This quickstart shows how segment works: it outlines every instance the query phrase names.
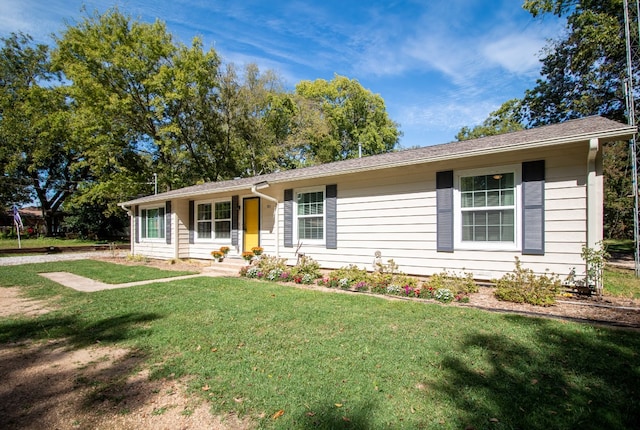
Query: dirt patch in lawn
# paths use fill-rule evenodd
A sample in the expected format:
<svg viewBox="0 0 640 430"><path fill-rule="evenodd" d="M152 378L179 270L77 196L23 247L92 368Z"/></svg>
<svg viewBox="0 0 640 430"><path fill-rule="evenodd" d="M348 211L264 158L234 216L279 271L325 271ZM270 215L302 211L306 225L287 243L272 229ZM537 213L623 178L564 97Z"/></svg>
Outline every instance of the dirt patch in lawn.
<svg viewBox="0 0 640 430"><path fill-rule="evenodd" d="M5 317L13 315L35 316L49 312L51 308L47 308L45 303L40 301L23 297L19 289L17 288L0 288L0 303L2 304L0 307L0 317Z"/></svg>
<svg viewBox="0 0 640 430"><path fill-rule="evenodd" d="M186 384L178 380L148 380L148 370L141 368L144 358L134 351L97 345L80 349L72 348L64 339L46 343L26 342L0 345L0 415L3 429L216 429L224 430L252 428L250 421L239 420L236 416L218 417L210 414L208 405L185 391Z"/></svg>

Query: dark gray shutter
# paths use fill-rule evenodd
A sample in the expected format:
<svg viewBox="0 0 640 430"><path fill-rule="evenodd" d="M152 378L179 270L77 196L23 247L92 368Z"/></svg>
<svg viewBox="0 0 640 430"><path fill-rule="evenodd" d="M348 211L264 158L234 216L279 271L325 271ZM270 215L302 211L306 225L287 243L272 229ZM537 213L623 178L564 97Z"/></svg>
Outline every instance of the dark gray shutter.
<svg viewBox="0 0 640 430"><path fill-rule="evenodd" d="M454 252L454 225L453 202L453 171L436 172L436 184L437 228L437 252Z"/></svg>
<svg viewBox="0 0 640 430"><path fill-rule="evenodd" d="M165 234L166 244L171 244L172 236L171 238L172 228L172 216L171 212L172 208L172 204L171 201L166 201L165 206Z"/></svg>
<svg viewBox="0 0 640 430"><path fill-rule="evenodd" d="M141 223L139 211L139 206L136 205L134 208L134 239L135 243L139 243L140 241L140 223Z"/></svg>
<svg viewBox="0 0 640 430"><path fill-rule="evenodd" d="M233 195L231 203L231 243L233 246L237 246L239 242L238 222L239 210L239 195Z"/></svg>
<svg viewBox="0 0 640 430"><path fill-rule="evenodd" d="M545 197L545 160L538 160L540 161L526 162L522 163L522 202L523 206L522 217L523 243L522 248L522 254L539 255L543 255L545 251L545 234L544 229L545 217L544 213L545 207L544 203Z"/></svg>
<svg viewBox="0 0 640 430"><path fill-rule="evenodd" d="M325 243L327 249L337 249L337 185L327 185L326 188L325 198L326 206L326 238Z"/></svg>
<svg viewBox="0 0 640 430"><path fill-rule="evenodd" d="M293 189L285 189L284 192L284 247L293 247Z"/></svg>
<svg viewBox="0 0 640 430"><path fill-rule="evenodd" d="M194 201L190 199L189 204L189 243L192 244L194 243L195 233L194 229L195 227L195 220Z"/></svg>
<svg viewBox="0 0 640 430"><path fill-rule="evenodd" d="M147 225L146 220L147 222L147 210L143 209L142 208L140 217L141 225L141 238L146 238L147 236L147 231L146 229Z"/></svg>

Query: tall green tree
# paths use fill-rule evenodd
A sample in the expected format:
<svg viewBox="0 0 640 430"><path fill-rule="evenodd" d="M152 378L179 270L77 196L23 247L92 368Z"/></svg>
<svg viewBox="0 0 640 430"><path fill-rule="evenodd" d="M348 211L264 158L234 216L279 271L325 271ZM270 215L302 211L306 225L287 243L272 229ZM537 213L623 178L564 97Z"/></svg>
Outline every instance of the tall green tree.
<svg viewBox="0 0 640 430"><path fill-rule="evenodd" d="M550 44L542 61L542 78L538 80L534 88L526 92L523 102L528 123L532 126L556 122L583 116L598 114L622 122L626 122L625 101L626 55L623 0L526 0L523 5L534 17L549 14L567 18L567 30L565 36L554 41ZM604 167L605 197L604 212L606 237L631 238L633 234L633 195L630 170L629 149L625 141L604 146ZM640 76L634 76L635 85L640 84ZM631 23L636 32L639 23ZM635 94L639 94L640 87L636 86Z"/></svg>
<svg viewBox="0 0 640 430"><path fill-rule="evenodd" d="M525 0L523 7L535 17L543 17L548 14L567 18L566 31L558 38L549 42L542 58L541 76L533 87L525 92L524 97L520 100L506 102L497 112L501 112L500 117L518 122L525 128L560 122L590 115L600 115L622 122L626 121L624 85L627 70L626 62L623 0ZM633 231L633 195L629 165L629 150L626 141L604 145L605 213L605 236L617 238L630 238ZM463 128L458 135L459 139L495 134L503 131L501 121L495 122L495 111L483 124L474 128ZM634 82L640 85L640 76L634 76ZM635 95L640 94L640 87L636 86ZM632 23L632 27L637 29L637 23Z"/></svg>
<svg viewBox="0 0 640 430"><path fill-rule="evenodd" d="M389 118L382 97L366 89L356 80L337 75L330 81L320 79L313 81L303 81L296 85L296 94L306 100L297 106L305 111L301 113L303 119L298 122L301 127L297 135L305 140L298 140L299 152L304 154L305 162L309 164L329 162L358 157L360 152L364 155L372 155L391 151L395 149L401 135L398 124ZM318 133L307 127L313 127L319 122L325 122L325 126L320 128Z"/></svg>
<svg viewBox="0 0 640 430"><path fill-rule="evenodd" d="M67 99L68 94L60 76L51 71L48 47L34 44L32 38L23 34L13 34L7 38L1 39L3 44L0 53L0 138L4 176L3 180L8 180L9 195L21 196L24 202L27 192L30 199L39 201L49 234L54 232L57 215L63 204L75 191L80 183L87 177L88 171L78 163L83 157L70 129L70 111Z"/></svg>
<svg viewBox="0 0 640 430"><path fill-rule="evenodd" d="M535 17L550 13L560 16L567 16L567 30L564 36L551 42L542 61L541 77L537 82L534 88L526 92L523 104L529 124L533 126L559 122L569 119L597 114L621 121L625 120L625 106L624 83L626 75L626 60L624 22L624 10L622 0L529 0L524 2L524 7Z"/></svg>
<svg viewBox="0 0 640 430"><path fill-rule="evenodd" d="M84 144L83 149L96 181L102 184L101 190L110 189L103 184L130 177L134 180L124 182L121 188L128 194L137 194L142 188L126 186L148 181L154 170L161 172L170 172L174 161L171 151L164 147L162 128L167 122L161 75L164 67L169 67L171 57L176 49L162 23L144 24L134 22L115 8L102 15L94 14L86 17L75 26L67 26L61 37L55 39L57 46L53 54L54 65L71 81L70 93L75 108L74 125ZM171 186L170 179L163 173L161 180L165 186Z"/></svg>

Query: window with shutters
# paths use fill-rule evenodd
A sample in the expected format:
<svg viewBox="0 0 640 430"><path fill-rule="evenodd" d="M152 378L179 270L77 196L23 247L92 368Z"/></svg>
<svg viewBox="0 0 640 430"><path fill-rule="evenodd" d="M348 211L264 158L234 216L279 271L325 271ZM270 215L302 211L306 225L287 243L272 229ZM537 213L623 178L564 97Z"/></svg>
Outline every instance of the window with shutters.
<svg viewBox="0 0 640 430"><path fill-rule="evenodd" d="M165 208L164 207L156 207L142 208L140 212L140 238L149 240L160 239L165 239Z"/></svg>
<svg viewBox="0 0 640 430"><path fill-rule="evenodd" d="M297 191L295 200L296 210L297 237L299 241L312 242L323 242L325 237L325 191L323 187L319 189L312 189Z"/></svg>
<svg viewBox="0 0 640 430"><path fill-rule="evenodd" d="M505 166L498 168L456 172L455 191L455 211L456 215L455 235L456 249L493 249L506 250L517 249L519 245L520 231L519 218L520 166Z"/></svg>
<svg viewBox="0 0 640 430"><path fill-rule="evenodd" d="M231 201L218 201L216 202L197 202L195 205L195 239L199 241L210 241L218 239L231 239Z"/></svg>

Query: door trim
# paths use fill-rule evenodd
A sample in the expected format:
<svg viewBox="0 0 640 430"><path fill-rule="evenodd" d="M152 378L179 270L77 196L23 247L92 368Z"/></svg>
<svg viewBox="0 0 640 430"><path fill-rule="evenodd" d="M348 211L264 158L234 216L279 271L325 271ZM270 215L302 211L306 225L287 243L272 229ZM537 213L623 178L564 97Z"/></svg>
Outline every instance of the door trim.
<svg viewBox="0 0 640 430"><path fill-rule="evenodd" d="M261 231L261 201L260 197L256 196L250 197L244 197L243 200L242 226L243 233L242 244L243 251L252 251L247 246L247 242L246 238L247 234L247 219L246 202L249 200L257 200L257 215L256 213L257 221L257 236L258 240L257 246L260 246L261 238L260 229Z"/></svg>

